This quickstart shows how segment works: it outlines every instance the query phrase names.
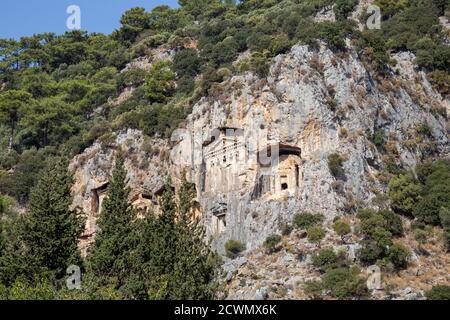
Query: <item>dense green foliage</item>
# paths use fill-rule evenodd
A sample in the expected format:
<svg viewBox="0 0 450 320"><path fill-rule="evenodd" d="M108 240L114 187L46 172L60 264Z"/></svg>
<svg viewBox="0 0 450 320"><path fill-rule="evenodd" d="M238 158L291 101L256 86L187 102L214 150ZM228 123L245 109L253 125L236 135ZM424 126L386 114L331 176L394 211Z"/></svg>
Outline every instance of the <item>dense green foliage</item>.
<svg viewBox="0 0 450 320"><path fill-rule="evenodd" d="M66 268L74 264L82 267L82 262L77 243L83 229L83 222L76 212L69 209L72 199L70 191L71 185L71 178L67 170L67 160L60 158L50 159L42 171L37 185L32 189L29 206L29 211L27 215L16 219L6 234L7 238L0 260L0 282L7 287L11 285L12 295L16 286L28 286L44 281L48 286L65 276Z"/></svg>
<svg viewBox="0 0 450 320"><path fill-rule="evenodd" d="M358 257L363 264L370 265L376 263L387 270L397 270L406 268L410 254L409 250L405 247L399 244L394 244L393 239L397 237L402 236L404 231L401 218L393 212L388 210L378 211L368 209L359 211L358 216L361 220L360 231L364 238L361 242L362 247L358 252Z"/></svg>
<svg viewBox="0 0 450 320"><path fill-rule="evenodd" d="M138 223L137 231L141 239L133 255L133 272L127 283L126 288L132 298L148 299L211 299L216 296L217 286L214 280L217 264L216 256L210 250L208 246L204 241L204 231L199 222L191 217L191 211L193 195L192 185L184 182L177 201L171 188L167 186L162 198L162 213L156 217L153 212L148 212L144 219Z"/></svg>
<svg viewBox="0 0 450 320"><path fill-rule="evenodd" d="M136 213L129 203L129 190L126 185L126 173L123 157L119 154L116 159L114 168L98 223L99 228L94 245L88 254L85 269L77 245L83 227L82 219L68 208L72 202L70 194L70 176L67 171L67 162L62 159L50 160L31 194L29 214L20 219L16 218L17 227L13 227L12 199L1 196L0 201L1 216L0 269L0 296L9 299L211 299L217 297L218 287L215 278L219 260L204 241L204 230L192 216L193 186L184 181L177 197L168 185L161 199L161 212L158 216L149 210L142 219L136 219ZM71 291L65 288L66 268L72 264L81 266L83 274L80 290Z"/></svg>
<svg viewBox="0 0 450 320"><path fill-rule="evenodd" d="M425 293L428 300L450 300L450 286L444 285L439 285L435 286L433 286L433 288Z"/></svg>
<svg viewBox="0 0 450 320"><path fill-rule="evenodd" d="M131 271L131 265L130 254L136 245L136 236L133 230L133 223L135 219L135 212L128 202L130 190L126 186L126 171L124 167L124 161L123 157L119 155L116 159L116 164L109 182L107 194L98 222L99 231L96 235L94 244L89 259L89 269L100 283L105 279L115 276L116 285L120 288L124 283Z"/></svg>
<svg viewBox="0 0 450 320"><path fill-rule="evenodd" d="M351 226L345 221L341 219L336 221L335 221L333 225L333 229L342 239L343 241L345 236L351 233Z"/></svg>
<svg viewBox="0 0 450 320"><path fill-rule="evenodd" d="M323 274L320 281L307 282L305 286L305 293L311 297L317 299L322 298L327 295L339 300L364 299L369 297L369 292L366 284L366 280L360 275L360 271L355 267L347 267L341 268L332 268Z"/></svg>
<svg viewBox="0 0 450 320"><path fill-rule="evenodd" d="M415 218L422 225L415 231L419 239L424 239L424 230L425 225L441 226L444 230L443 237L443 241L447 248L450 248L450 191L449 187L450 181L450 161L447 159L441 159L433 162L429 160L416 168L417 180L408 174L402 174L393 178L389 184L389 195L392 207L396 212L409 215Z"/></svg>
<svg viewBox="0 0 450 320"><path fill-rule="evenodd" d="M307 237L308 241L313 243L320 244L320 242L326 235L326 230L319 226L314 226L307 229Z"/></svg>
<svg viewBox="0 0 450 320"><path fill-rule="evenodd" d="M391 200L391 205L394 211L400 213L411 215L414 206L420 198L421 188L419 184L415 182L414 178L407 174L403 174L393 178L389 184L389 190L388 194Z"/></svg>
<svg viewBox="0 0 450 320"><path fill-rule="evenodd" d="M315 226L320 223L324 220L324 216L320 214L313 214L308 212L304 212L295 215L293 221L294 226L300 229L307 229L311 227Z"/></svg>
<svg viewBox="0 0 450 320"><path fill-rule="evenodd" d="M312 259L312 263L315 268L322 272L325 272L331 269L339 268L348 266L349 263L346 257L345 252L341 252L335 253L332 248L326 248L320 250L313 255Z"/></svg>
<svg viewBox="0 0 450 320"><path fill-rule="evenodd" d="M443 221L441 221L439 215L442 208L450 209L450 160L444 159L431 163L427 163L418 168L419 181L423 187L420 201L417 202L413 210L413 213L416 218L426 223L436 225L443 225Z"/></svg>

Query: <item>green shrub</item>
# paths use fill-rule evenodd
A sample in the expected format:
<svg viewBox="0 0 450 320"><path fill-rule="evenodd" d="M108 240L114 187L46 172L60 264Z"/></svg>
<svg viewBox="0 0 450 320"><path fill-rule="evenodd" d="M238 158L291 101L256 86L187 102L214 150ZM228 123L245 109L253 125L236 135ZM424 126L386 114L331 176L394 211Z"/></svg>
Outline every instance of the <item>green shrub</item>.
<svg viewBox="0 0 450 320"><path fill-rule="evenodd" d="M437 285L432 287L432 289L426 292L425 295L428 300L450 300L450 286L446 285Z"/></svg>
<svg viewBox="0 0 450 320"><path fill-rule="evenodd" d="M293 223L297 229L307 229L320 223L324 220L324 216L320 214L313 214L308 212L304 212L304 213L297 214L294 216Z"/></svg>
<svg viewBox="0 0 450 320"><path fill-rule="evenodd" d="M420 197L421 189L420 185L409 175L402 174L391 179L389 183L388 190L388 194L391 201L391 205L393 210L398 213L406 214L411 215L414 207L418 201Z"/></svg>
<svg viewBox="0 0 450 320"><path fill-rule="evenodd" d="M396 270L403 269L407 267L410 254L409 250L403 246L398 244L394 244L394 245L390 247L387 253L386 259L392 263Z"/></svg>
<svg viewBox="0 0 450 320"><path fill-rule="evenodd" d="M406 8L408 4L408 0L378 0L374 3L378 6L379 6L385 16L390 16L400 11L401 10Z"/></svg>
<svg viewBox="0 0 450 320"><path fill-rule="evenodd" d="M292 44L289 38L286 36L280 35L282 36L277 36L272 39L269 49L272 55L275 56L279 54L283 54L287 52L291 48Z"/></svg>
<svg viewBox="0 0 450 320"><path fill-rule="evenodd" d="M324 275L323 278L324 286L330 290L332 296L338 299L364 298L368 296L368 291L365 279L359 275L359 271L355 269L339 268L340 269L331 270Z"/></svg>
<svg viewBox="0 0 450 320"><path fill-rule="evenodd" d="M333 268L336 268L338 265L339 258L332 248L327 248L320 250L313 255L312 259L312 263L314 267L323 272Z"/></svg>
<svg viewBox="0 0 450 320"><path fill-rule="evenodd" d="M365 240L360 243L361 244L361 248L357 251L357 256L360 261L364 264L367 265L371 265L375 263L384 256L386 249L379 246L377 242L372 240Z"/></svg>
<svg viewBox="0 0 450 320"><path fill-rule="evenodd" d="M179 77L185 76L189 76L191 77L196 75L200 70L200 64L201 62L197 52L195 49L184 49L176 53L174 57L173 64L174 70Z"/></svg>
<svg viewBox="0 0 450 320"><path fill-rule="evenodd" d="M392 245L392 235L389 231L382 227L376 227L370 237L375 241L376 241L379 246L383 248L387 248Z"/></svg>
<svg viewBox="0 0 450 320"><path fill-rule="evenodd" d="M6 150L1 152L0 153L0 169L8 170L12 168L15 164L16 165L19 160L19 156L17 152L14 150Z"/></svg>
<svg viewBox="0 0 450 320"><path fill-rule="evenodd" d="M415 240L422 244L426 242L428 237L428 233L424 230L420 229L415 229L414 232L414 236Z"/></svg>
<svg viewBox="0 0 450 320"><path fill-rule="evenodd" d="M244 244L239 241L230 239L226 242L225 247L227 257L232 258L233 258L237 257L240 253L246 249Z"/></svg>
<svg viewBox="0 0 450 320"><path fill-rule="evenodd" d="M341 155L335 153L328 156L328 166L330 171L335 178L343 178L345 174L343 167L344 159Z"/></svg>
<svg viewBox="0 0 450 320"><path fill-rule="evenodd" d="M361 276L359 271L355 268L340 268L336 269L330 269L322 276L322 280L319 282L308 283L304 291L308 294L319 298L325 291L332 297L340 300L353 299L363 299L369 297L369 292L366 284L366 280Z"/></svg>
<svg viewBox="0 0 450 320"><path fill-rule="evenodd" d="M361 221L360 225L360 229L365 239L360 243L362 248L358 250L357 255L359 259L362 263L367 265L376 263L384 258L386 262L391 264L396 269L400 269L406 266L408 257L408 253L406 249L400 246L393 244L392 238L403 235L403 229L402 222L399 216L388 210L378 211L367 209L358 211L358 217Z"/></svg>
<svg viewBox="0 0 450 320"><path fill-rule="evenodd" d="M276 251L276 250L282 239L282 238L280 235L274 234L267 237L264 243L264 245L268 250L270 252Z"/></svg>
<svg viewBox="0 0 450 320"><path fill-rule="evenodd" d="M437 91L439 91L442 95L446 95L450 94L450 75L447 71L441 70L436 70L432 72L431 77L432 82Z"/></svg>
<svg viewBox="0 0 450 320"><path fill-rule="evenodd" d="M432 132L431 128L428 123L423 123L419 125L418 125L416 129L417 133L422 135L426 137L430 137L432 136Z"/></svg>
<svg viewBox="0 0 450 320"><path fill-rule="evenodd" d="M146 71L141 69L134 68L121 73L117 76L117 77L116 81L118 89L122 90L127 87L137 87L141 85L145 82Z"/></svg>
<svg viewBox="0 0 450 320"><path fill-rule="evenodd" d="M413 209L413 215L420 221L427 224L436 225L443 225L440 216L441 208L450 208L450 160L446 159L441 159L418 167L418 173L419 181L423 184L421 198Z"/></svg>
<svg viewBox="0 0 450 320"><path fill-rule="evenodd" d="M321 281L309 281L305 283L304 288L303 288L306 295L311 298L317 300L322 299L324 289Z"/></svg>
<svg viewBox="0 0 450 320"><path fill-rule="evenodd" d="M357 4L358 4L358 0L337 0L334 7L334 11L337 19L339 20L343 20L347 19L348 14L352 12Z"/></svg>
<svg viewBox="0 0 450 320"><path fill-rule="evenodd" d="M334 230L343 240L344 236L345 236L351 233L351 227L349 223L343 220L338 220L334 222L333 227Z"/></svg>
<svg viewBox="0 0 450 320"><path fill-rule="evenodd" d="M186 77L181 77L177 82L177 92L182 94L189 95L194 91L195 87L195 80L193 77L185 76Z"/></svg>
<svg viewBox="0 0 450 320"><path fill-rule="evenodd" d="M18 277L11 287L9 291L9 300L54 300L56 297L56 292L55 288L51 285L51 281L42 276L42 279L38 280L36 284L30 283L26 278L21 276L22 277Z"/></svg>
<svg viewBox="0 0 450 320"><path fill-rule="evenodd" d="M437 191L436 193L430 193L421 199L414 208L413 213L418 220L431 225L440 225L440 219L439 214L442 204L449 201L450 196L441 192Z"/></svg>
<svg viewBox="0 0 450 320"><path fill-rule="evenodd" d="M376 129L374 133L372 139L373 143L378 147L383 147L385 143L386 139L386 136L384 130L380 129Z"/></svg>
<svg viewBox="0 0 450 320"><path fill-rule="evenodd" d="M346 21L331 22L329 21L324 21L317 24L319 38L327 43L331 50L336 51L340 51L344 50L346 46L345 41L345 37L350 33L351 27L350 28Z"/></svg>
<svg viewBox="0 0 450 320"><path fill-rule="evenodd" d="M403 235L404 234L404 230L402 221L400 217L400 216L389 210L382 210L378 213L383 217L384 221L384 227L394 236L398 237Z"/></svg>
<svg viewBox="0 0 450 320"><path fill-rule="evenodd" d="M171 69L172 65L170 62L161 60L155 63L151 68L146 78L147 97L151 103L163 103L167 102L168 98L175 92L175 73Z"/></svg>
<svg viewBox="0 0 450 320"><path fill-rule="evenodd" d="M404 232L402 222L400 217L391 211L387 210L376 211L371 209L364 209L358 211L358 218L361 220L360 229L363 234L373 238L377 227L384 229L389 232L393 236L402 236Z"/></svg>
<svg viewBox="0 0 450 320"><path fill-rule="evenodd" d="M1 215L4 214L9 213L12 207L15 203L15 200L12 198L8 196L0 194L0 218L1 220Z"/></svg>
<svg viewBox="0 0 450 320"><path fill-rule="evenodd" d="M440 222L443 228L446 229L450 229L450 208L445 207L441 207L439 213Z"/></svg>
<svg viewBox="0 0 450 320"><path fill-rule="evenodd" d="M267 62L267 59L264 54L257 52L256 52L252 54L252 55L249 66L250 70L254 71L258 76L262 77L266 77L269 73L269 66Z"/></svg>
<svg viewBox="0 0 450 320"><path fill-rule="evenodd" d="M322 227L318 226L312 226L314 227L310 227L307 231L307 238L309 242L313 243L320 244L320 241L325 237L326 233L326 232Z"/></svg>

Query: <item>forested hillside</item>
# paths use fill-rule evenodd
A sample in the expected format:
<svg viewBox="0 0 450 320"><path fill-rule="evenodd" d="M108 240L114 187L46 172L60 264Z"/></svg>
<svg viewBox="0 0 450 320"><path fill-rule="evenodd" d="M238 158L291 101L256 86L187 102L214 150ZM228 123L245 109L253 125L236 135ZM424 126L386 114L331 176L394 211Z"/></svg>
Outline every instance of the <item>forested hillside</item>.
<svg viewBox="0 0 450 320"><path fill-rule="evenodd" d="M407 51L415 55L414 68L425 72L433 88L447 101L450 94L450 30L438 19L450 16L450 2L446 0L384 0L368 1L382 8L381 29L369 30L364 26L369 14L359 8L358 0L244 0L237 3L232 0L179 0L179 8L160 6L147 13L143 8L134 8L124 13L120 21L121 27L110 35L73 31L60 35L49 33L14 40L0 38L0 298L19 299L197 299L220 298L226 295L217 277L221 259L203 242L204 230L199 222L190 223L193 195L192 184L185 181L179 193L175 194L168 181L162 197L162 214L156 216L150 211L140 220L130 203L123 157L118 154L99 222L100 231L89 256L81 257L77 244L83 229L83 214L72 208L72 178L67 170L69 161L97 142L107 145L115 142L115 133L128 129L139 129L149 138L168 139L174 130L183 125L197 103L203 99L213 100L223 94L221 84L235 76L251 73L260 79L268 77L273 58L289 52L294 45L308 45L311 50L318 50L322 44L343 60L348 55L349 47L356 51L359 59L369 71L371 80L380 83L400 73L394 54ZM392 241L403 234L400 217L411 222L417 242L425 241L434 227L441 236L439 241L445 245L442 255L450 248L450 163L446 155L431 151L414 170L387 161L388 206L379 211L362 210L358 215L363 238L359 261L364 266L379 262L393 272L407 267L408 248ZM354 277L341 269L351 265L323 249L313 261L321 271L322 282L309 283L309 297L322 297L321 292L328 289L327 279ZM77 264L84 273L82 290L66 290L66 267ZM388 136L378 129L370 137L380 152L389 153ZM329 158L330 169L337 180L344 160L335 155ZM448 111L445 105L432 105L428 112L448 122ZM432 128L425 122L415 132L424 140L432 140ZM318 19L317 15L327 8L332 8L334 19ZM357 282L354 297L367 297L366 287L362 290ZM435 289L430 295L450 295L446 286ZM337 233L347 234L345 224L336 224ZM346 294L332 298L348 298L354 293ZM396 91L389 86L386 91Z"/></svg>

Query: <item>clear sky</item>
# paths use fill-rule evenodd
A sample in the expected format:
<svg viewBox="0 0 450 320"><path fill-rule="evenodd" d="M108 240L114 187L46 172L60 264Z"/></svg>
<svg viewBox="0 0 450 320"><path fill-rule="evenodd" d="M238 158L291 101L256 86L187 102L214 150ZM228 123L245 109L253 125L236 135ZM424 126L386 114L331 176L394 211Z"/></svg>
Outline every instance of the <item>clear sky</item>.
<svg viewBox="0 0 450 320"><path fill-rule="evenodd" d="M67 31L66 22L69 16L66 12L68 6L73 5L79 6L81 10L81 28L90 32L100 32L109 34L120 26L120 18L123 12L134 7L143 7L149 10L159 5L168 5L172 7L177 7L177 0L0 0L0 38L14 38L18 39L22 36L30 36L37 33L50 32L61 34Z"/></svg>

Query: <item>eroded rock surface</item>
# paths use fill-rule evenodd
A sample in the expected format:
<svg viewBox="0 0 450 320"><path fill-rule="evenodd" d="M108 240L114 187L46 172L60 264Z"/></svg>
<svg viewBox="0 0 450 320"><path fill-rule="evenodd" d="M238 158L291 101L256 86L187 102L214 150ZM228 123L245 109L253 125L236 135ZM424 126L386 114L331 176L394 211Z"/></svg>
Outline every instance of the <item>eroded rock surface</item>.
<svg viewBox="0 0 450 320"><path fill-rule="evenodd" d="M424 73L415 69L412 53L400 53L393 57L398 62L390 78L374 78L359 55L350 47L347 53L335 54L323 46L316 52L305 46L296 45L289 53L273 58L268 78L262 79L251 73L235 76L221 84L214 94L204 98L195 105L184 129L176 132L173 138L174 147L167 141L152 139L145 140L141 133L131 130L119 134L113 146L128 149L126 164L134 194L144 195L150 205L158 205L155 197L169 174L176 187L185 172L189 181L196 183L197 193L196 204L215 248L223 254L225 241L232 239L245 243L248 250L256 249L271 233L278 233L285 222L291 221L294 214L303 211L325 214L327 221L360 207L377 207L376 196L386 191L389 166L412 168L425 157L444 156L448 154L448 122L444 116L450 109L449 101L435 91ZM94 231L101 195L109 177L115 148L105 147L97 143L72 161L72 170L75 174L74 205L80 207L88 215L87 238L91 239ZM335 177L329 169L328 156L338 153L343 159L343 175ZM383 150L375 144L373 138L376 132L382 132L385 140ZM425 135L417 133L422 126L429 128L429 134ZM159 152L147 151L148 145L157 148Z"/></svg>
<svg viewBox="0 0 450 320"><path fill-rule="evenodd" d="M249 249L258 247L269 234L278 232L284 221L290 221L296 212L309 211L323 214L329 219L353 209L358 205L373 206L375 197L386 189L386 163L413 168L425 156L440 156L448 154L448 122L441 114L449 111L449 102L433 90L424 73L414 70L414 56L408 52L395 55L399 72L388 79L374 79L354 50L338 56L323 47L317 52L310 51L307 46L294 46L288 54L277 56L273 61L268 79L261 79L250 73L235 77L223 83L220 92L198 102L188 120L184 137L171 152L174 164L189 169L191 180L197 184L198 197L208 232L214 238L217 249L221 251L226 240L235 239L245 243ZM346 161L342 164L346 175L335 179L328 165L328 156L339 153ZM374 145L373 136L377 130L385 133L387 152ZM278 145L280 156L277 163L266 157L272 145ZM420 136L416 130L424 124L432 130L429 137Z"/></svg>
<svg viewBox="0 0 450 320"><path fill-rule="evenodd" d="M167 143L162 140L146 138L140 131L129 130L117 134L112 143L103 143L98 142L73 159L69 168L73 175L74 183L72 190L74 197L73 207L86 215L86 229L80 244L84 255L93 241L98 227L96 223L106 193L108 181L113 170L115 157L118 151L122 152L125 158L125 164L128 174L128 185L131 189L130 200L138 210L144 211L157 205L157 198L167 179L169 170L168 161L169 152Z"/></svg>

